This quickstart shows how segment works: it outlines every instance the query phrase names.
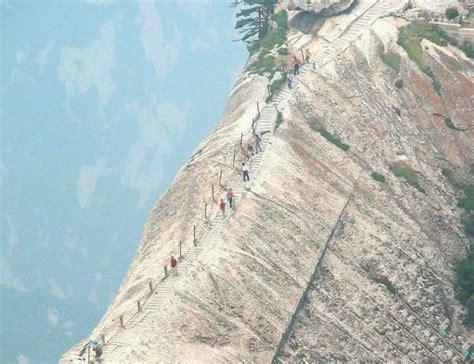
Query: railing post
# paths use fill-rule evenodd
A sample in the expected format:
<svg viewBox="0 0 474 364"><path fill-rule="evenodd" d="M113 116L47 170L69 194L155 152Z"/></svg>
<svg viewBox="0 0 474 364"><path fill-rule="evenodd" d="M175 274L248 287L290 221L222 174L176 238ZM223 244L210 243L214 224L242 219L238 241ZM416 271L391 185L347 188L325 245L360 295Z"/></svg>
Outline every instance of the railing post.
<svg viewBox="0 0 474 364"><path fill-rule="evenodd" d="M154 282L150 281L148 283L150 291L150 294L153 294L154 290L153 292L153 283Z"/></svg>
<svg viewBox="0 0 474 364"><path fill-rule="evenodd" d="M196 245L197 240L196 237L196 225L193 225L193 243L195 247Z"/></svg>
<svg viewBox="0 0 474 364"><path fill-rule="evenodd" d="M300 52L301 50L302 62L303 63L305 63L305 60L303 51L301 48Z"/></svg>
<svg viewBox="0 0 474 364"><path fill-rule="evenodd" d="M222 170L221 168L219 175L219 186L222 186Z"/></svg>
<svg viewBox="0 0 474 364"><path fill-rule="evenodd" d="M241 133L240 143L240 147L242 147L243 137L243 133Z"/></svg>
<svg viewBox="0 0 474 364"><path fill-rule="evenodd" d="M167 265L165 265L164 268L164 278L166 279L168 276L168 272Z"/></svg>
<svg viewBox="0 0 474 364"><path fill-rule="evenodd" d="M179 259L183 258L182 257L182 242L180 239L179 244Z"/></svg>
<svg viewBox="0 0 474 364"><path fill-rule="evenodd" d="M120 315L120 326L123 330L125 328L123 319L123 315Z"/></svg>
<svg viewBox="0 0 474 364"><path fill-rule="evenodd" d="M234 151L232 165L233 169L235 166L236 152Z"/></svg>
<svg viewBox="0 0 474 364"><path fill-rule="evenodd" d="M257 102L257 113L258 117L260 117L260 113L259 102Z"/></svg>

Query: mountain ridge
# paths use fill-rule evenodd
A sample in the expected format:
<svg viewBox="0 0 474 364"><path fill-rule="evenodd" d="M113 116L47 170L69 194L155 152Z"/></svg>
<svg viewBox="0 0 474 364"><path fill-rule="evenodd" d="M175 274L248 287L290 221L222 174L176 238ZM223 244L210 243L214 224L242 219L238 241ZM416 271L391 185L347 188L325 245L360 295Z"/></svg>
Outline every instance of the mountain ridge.
<svg viewBox="0 0 474 364"><path fill-rule="evenodd" d="M443 48L424 39L423 48L441 86L441 96L426 77L395 42L401 20L385 17L403 5L396 1L360 1L365 10L360 26L346 13L347 26L329 46L323 47L320 40L296 33L288 36L293 48L313 48L315 67L305 65L291 92L286 88L263 109L266 91L266 78L242 73L233 90L222 120L203 142L150 213L139 250L114 302L91 336L99 337L106 327L114 327L123 337L112 350L107 337L104 358L113 362L180 362L346 360L353 358L372 360L458 360L473 334L462 327L453 311L461 312L450 283L452 263L461 256L468 240L457 223L460 213L455 206L455 192L446 185L439 157L462 169L473 163L472 129L462 132L450 130L433 115L450 113L461 126L472 123L466 111L472 109L473 84L472 62L454 47ZM163 276L163 267L183 240L185 276L167 279L155 289L164 299L140 316L147 323L119 329L116 318L124 312L136 312L136 301L148 288L147 281ZM257 101L262 109L257 122L257 131L272 131L265 136L263 152L250 163L252 184L249 191L238 184L241 147L253 140L251 125L258 112ZM209 221L204 216L204 200L212 207L211 185L218 196L223 195L221 185L237 189L236 209L224 219L215 208ZM394 50L401 55L400 74L394 76L380 59L380 48ZM187 254L193 250L192 226L204 227L195 247L204 247L187 266ZM393 174L394 167L415 173L421 190ZM384 185L370 179L370 172L380 171L387 181ZM81 342L62 358L63 363L74 359ZM322 268L316 270L321 254L331 237ZM457 334L446 338L438 332L446 327ZM405 80L401 90L394 86L395 77ZM412 323L410 328L397 320L397 314ZM282 113L283 123L275 129L277 113ZM348 150L338 148L337 139L347 144ZM333 32L331 21L320 31ZM347 208L348 197L354 194L353 203ZM355 281L360 290L351 290Z"/></svg>

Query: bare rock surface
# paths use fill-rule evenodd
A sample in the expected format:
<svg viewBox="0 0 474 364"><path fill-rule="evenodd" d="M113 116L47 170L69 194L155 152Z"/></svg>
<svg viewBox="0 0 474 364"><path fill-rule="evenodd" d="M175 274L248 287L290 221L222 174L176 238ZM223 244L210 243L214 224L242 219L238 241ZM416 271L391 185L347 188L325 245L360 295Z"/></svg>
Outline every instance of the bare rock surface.
<svg viewBox="0 0 474 364"><path fill-rule="evenodd" d="M90 336L105 338L104 363L177 363L270 362L309 363L334 361L421 362L461 362L462 352L474 337L461 323L462 308L455 299L452 284L454 262L463 255L469 242L461 227L455 191L440 171L444 168L466 172L474 162L474 63L455 47L440 47L423 40L423 55L442 86L439 95L433 88L431 81L397 44L398 29L407 22L387 16L405 4L396 0L362 1L350 12L325 23L317 40L297 32L289 35L295 51L304 46L312 50L314 65L305 65L292 90L284 89L270 105L265 105L267 79L243 73L238 77L224 114L214 131L204 140L151 211L135 257L116 297ZM258 101L261 114L256 126L257 131L270 131L264 135L264 151L251 158L251 183L242 184L238 166L244 159L240 145L252 140L252 120L256 115ZM233 187L237 200L234 210L219 214L211 194L213 184L216 202L225 194L224 188ZM171 254L178 255L178 241L183 241L178 277L163 278L163 267ZM422 190L391 173L393 163L401 163L415 172ZM391 69L380 59L380 52L397 52L401 58L399 73ZM72 347L60 360L64 363L80 361L78 354L85 341ZM449 129L442 119L449 115L464 131ZM376 182L370 175L375 171L385 176L385 183ZM282 113L283 121L275 131L276 108ZM197 243L193 245L193 225L197 231ZM452 334L445 337L440 333L447 327ZM398 79L403 80L401 89L394 84ZM126 328L119 328L121 314ZM348 146L341 150L336 139ZM149 295L149 280L155 290ZM141 312L137 312L137 300L141 302Z"/></svg>
<svg viewBox="0 0 474 364"><path fill-rule="evenodd" d="M348 9L357 1L355 0L283 0L281 2L282 6L290 10L299 10L310 11L321 15L330 16L339 13Z"/></svg>

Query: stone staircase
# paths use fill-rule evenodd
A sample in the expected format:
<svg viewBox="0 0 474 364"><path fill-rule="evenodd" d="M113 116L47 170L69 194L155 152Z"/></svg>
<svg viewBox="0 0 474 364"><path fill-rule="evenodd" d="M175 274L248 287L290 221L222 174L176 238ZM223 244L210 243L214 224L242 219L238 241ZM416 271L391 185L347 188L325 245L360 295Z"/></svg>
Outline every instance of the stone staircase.
<svg viewBox="0 0 474 364"><path fill-rule="evenodd" d="M202 235L195 246L188 250L184 257L178 264L178 276L175 277L170 275L156 286L154 293L143 306L143 312L137 314L126 323L126 328L119 331L108 341L104 347L103 356L105 358L121 346L126 346L130 341L130 335L135 335L140 326L148 326L153 313L162 309L166 299L172 294L176 281L183 277L188 276L196 267L196 263L200 254L210 249L218 243L220 236L226 217L233 213L231 208L226 208L226 215L225 217L217 207L212 213L209 219L210 223L208 228ZM263 152L258 153L252 156L249 164L250 174L250 181L246 185L243 181L240 173L232 180L234 197L234 206L238 205L244 196L246 188L250 188L261 165L263 155L271 139L271 133L267 133L262 136L262 148ZM276 109L267 105L261 112L256 129L258 133L269 130L273 130L273 125L276 119ZM225 196L225 191L222 196L216 199L218 201ZM289 95L288 91L285 95Z"/></svg>
<svg viewBox="0 0 474 364"><path fill-rule="evenodd" d="M314 68L317 69L323 66L329 62L335 57L346 50L361 34L361 32L372 24L378 19L388 15L402 6L393 0L377 0L369 7L357 18L352 21L337 39L327 45L325 49L322 52L315 55L311 61L314 62ZM306 68L306 72L316 70L309 68ZM303 70L300 74L304 74Z"/></svg>
<svg viewBox="0 0 474 364"><path fill-rule="evenodd" d="M159 311L174 289L176 281L190 274L196 267L196 263L200 254L218 243L225 220L226 219L217 207L212 213L209 219L210 223L195 246L188 251L178 265L178 277L169 276L156 286L153 294L143 306L143 312L135 314L126 324L126 328L120 330L107 341L104 347L103 358L105 359L119 347L128 345L131 339L129 335L136 335L136 328L149 325L154 312ZM316 72L315 68L320 68L329 62L336 56L343 51L355 40L360 36L360 32L379 18L393 10L387 8L387 4L394 1L378 0L358 18L354 20L338 39L328 45L325 50L311 59L314 64L303 64L300 69L300 75L296 77L293 83L293 89L297 87L299 78L310 72ZM277 93L272 102L264 107L257 122L256 133L262 135L262 152L258 153L251 157L249 164L250 170L250 181L245 185L240 174L232 180L234 197L234 204L238 205L246 193L246 189L250 189L262 164L264 154L270 144L277 117L277 109L291 96L291 91L287 86ZM227 208L226 215L232 214L231 210ZM225 197L225 192L217 201Z"/></svg>

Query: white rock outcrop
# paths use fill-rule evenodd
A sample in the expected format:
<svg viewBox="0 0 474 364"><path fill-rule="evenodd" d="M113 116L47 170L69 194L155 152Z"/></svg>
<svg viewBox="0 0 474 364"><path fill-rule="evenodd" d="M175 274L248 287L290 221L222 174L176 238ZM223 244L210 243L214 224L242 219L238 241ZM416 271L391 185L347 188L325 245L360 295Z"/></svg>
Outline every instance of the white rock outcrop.
<svg viewBox="0 0 474 364"><path fill-rule="evenodd" d="M305 47L311 50L313 63L304 65L291 90L285 88L270 104L265 105L267 79L242 72L237 80L222 119L182 169L150 213L134 260L115 299L90 336L105 339L103 363L212 363L235 362L255 363L352 361L407 362L461 362L463 349L474 339L473 333L461 325L462 308L455 299L452 285L454 261L462 257L469 242L460 224L461 211L457 206L458 193L441 171L448 170L469 181L474 158L474 62L453 46L441 47L424 40L422 44L423 56L441 86L438 94L431 81L397 43L398 30L406 21L388 16L405 5L397 0L360 0L354 11L325 22L316 39L294 32L288 36L294 53ZM252 125L262 133L264 151L250 158L250 184L241 182L240 165L246 159L246 145L253 142ZM163 268L171 255L178 256L180 240L183 256L178 265L178 276L163 278ZM235 189L235 208L220 214L216 206L229 187ZM85 339L62 356L61 363L80 362ZM399 70L392 69L382 61L381 54L390 52L400 55ZM394 167L410 170L417 183L395 176ZM448 128L443 118L450 117L462 131ZM373 171L384 177L385 183L375 181ZM255 125L257 109L262 113Z"/></svg>

